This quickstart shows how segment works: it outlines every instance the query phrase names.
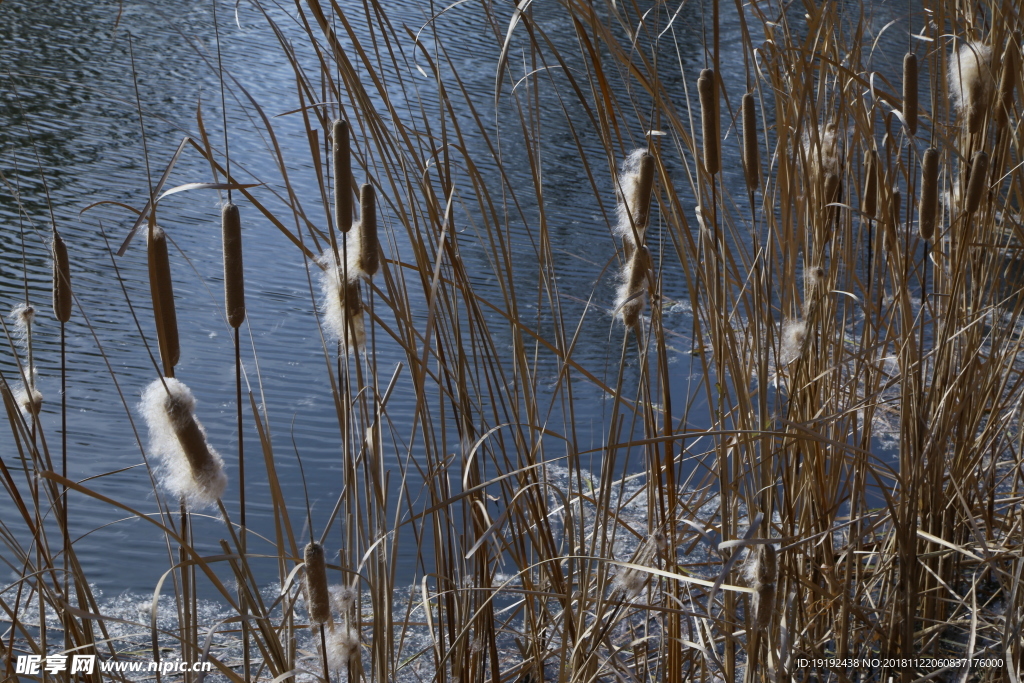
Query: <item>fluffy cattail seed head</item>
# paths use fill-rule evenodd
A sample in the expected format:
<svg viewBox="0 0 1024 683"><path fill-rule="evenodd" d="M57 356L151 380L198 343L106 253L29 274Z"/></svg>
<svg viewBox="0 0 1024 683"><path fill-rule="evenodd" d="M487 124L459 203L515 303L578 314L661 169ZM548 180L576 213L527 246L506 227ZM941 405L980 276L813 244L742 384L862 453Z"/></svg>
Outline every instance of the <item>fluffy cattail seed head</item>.
<svg viewBox="0 0 1024 683"><path fill-rule="evenodd" d="M642 243L645 230L649 222L650 206L655 166L653 157L644 147L635 150L623 161L617 184L617 222L614 233L627 242L629 254L638 243Z"/></svg>
<svg viewBox="0 0 1024 683"><path fill-rule="evenodd" d="M360 214L358 248L358 269L367 277L371 277L379 270L379 248L375 191L371 184L363 184L360 189Z"/></svg>
<svg viewBox="0 0 1024 683"><path fill-rule="evenodd" d="M698 90L701 107L703 142L703 155L705 167L709 174L716 174L720 169L720 152L718 100L716 77L714 71L710 69L702 70L698 79Z"/></svg>
<svg viewBox="0 0 1024 683"><path fill-rule="evenodd" d="M72 305L73 301L68 253L66 245L58 232L53 230L52 255L53 285L53 307L55 316L61 323L67 323L70 319L72 312Z"/></svg>
<svg viewBox="0 0 1024 683"><path fill-rule="evenodd" d="M315 542L310 542L305 547L304 553L305 571L305 597L310 624L321 624L329 621L331 616L330 597L327 581L324 547L320 544Z"/></svg>
<svg viewBox="0 0 1024 683"><path fill-rule="evenodd" d="M344 263L340 267L336 262L333 250L329 246L317 261L325 268L320 278L322 295L321 308L324 328L330 338L335 341L344 341L349 352L356 352L365 345L365 330L358 278L361 272L355 269L357 258L352 254L358 254L358 249L350 243L350 249L348 273L343 273ZM352 234L359 235L361 231L357 230Z"/></svg>
<svg viewBox="0 0 1024 683"><path fill-rule="evenodd" d="M22 413L26 418L29 416L37 417L40 413L43 401L43 397L40 391L33 386L26 386L22 385L15 393L15 399Z"/></svg>
<svg viewBox="0 0 1024 683"><path fill-rule="evenodd" d="M619 288L616 303L616 309L624 324L630 328L636 327L639 323L646 304L648 278L651 266L650 254L646 247L640 247L634 251L622 274L622 281Z"/></svg>
<svg viewBox="0 0 1024 683"><path fill-rule="evenodd" d="M918 64L916 55L912 53L907 53L904 58L903 67L903 115L908 133L912 136L916 134L917 126L918 94Z"/></svg>
<svg viewBox="0 0 1024 683"><path fill-rule="evenodd" d="M339 231L346 234L352 226L352 204L350 146L350 130L347 121L339 120L334 121L332 128L333 148L333 166L335 186L335 220Z"/></svg>
<svg viewBox="0 0 1024 683"><path fill-rule="evenodd" d="M757 134L755 100L753 94L748 92L743 96L741 105L742 113L743 154L742 158L748 191L752 191L760 185L760 168L759 149L757 139Z"/></svg>
<svg viewBox="0 0 1024 683"><path fill-rule="evenodd" d="M987 188L987 175L989 158L987 153L983 151L978 151L973 155L967 189L965 210L969 213L974 213L979 209Z"/></svg>
<svg viewBox="0 0 1024 683"><path fill-rule="evenodd" d="M928 240L932 238L936 224L938 209L938 178L939 162L938 153L935 148L928 148L923 155L921 189L919 204L919 229L922 238Z"/></svg>
<svg viewBox="0 0 1024 683"><path fill-rule="evenodd" d="M865 174L864 192L862 198L862 212L869 217L875 217L877 214L877 205L879 182L879 160L877 152L873 149L867 151L864 162Z"/></svg>
<svg viewBox="0 0 1024 683"><path fill-rule="evenodd" d="M195 416L196 401L190 389L176 378L155 379L144 391L140 408L149 429L151 453L157 458L160 466L159 479L171 494L181 497L190 504L203 506L213 504L222 496L227 483L223 460L206 441L206 432Z"/></svg>
<svg viewBox="0 0 1024 683"><path fill-rule="evenodd" d="M806 322L799 320L786 320L782 327L782 348L781 359L784 364L788 364L798 359L802 354L807 336L807 326Z"/></svg>
<svg viewBox="0 0 1024 683"><path fill-rule="evenodd" d="M327 659L330 668L340 671L344 671L350 662L359 655L359 633L354 629L348 626L331 628L326 635Z"/></svg>
<svg viewBox="0 0 1024 683"><path fill-rule="evenodd" d="M174 367L179 360L180 350L166 235L161 228L153 225L148 245L148 262L151 294L160 352L167 377L173 377Z"/></svg>
<svg viewBox="0 0 1024 683"><path fill-rule="evenodd" d="M950 59L948 78L951 96L962 120L966 119L968 132L977 134L982 129L989 106L993 88L993 79L991 66L992 48L979 42L968 42L962 44Z"/></svg>
<svg viewBox="0 0 1024 683"><path fill-rule="evenodd" d="M231 328L238 328L244 321L246 314L244 295L244 276L240 216L238 206L228 202L222 209L222 236L226 315Z"/></svg>

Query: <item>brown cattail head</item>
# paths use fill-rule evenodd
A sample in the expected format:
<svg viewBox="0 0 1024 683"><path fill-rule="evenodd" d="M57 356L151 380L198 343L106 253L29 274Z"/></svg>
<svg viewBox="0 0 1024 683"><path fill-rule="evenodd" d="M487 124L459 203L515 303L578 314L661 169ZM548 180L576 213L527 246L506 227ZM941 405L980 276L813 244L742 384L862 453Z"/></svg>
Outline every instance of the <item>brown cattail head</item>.
<svg viewBox="0 0 1024 683"><path fill-rule="evenodd" d="M932 238L935 230L938 210L938 181L939 159L937 150L933 148L928 148L923 155L921 189L919 208L919 229L922 238L928 240Z"/></svg>
<svg viewBox="0 0 1024 683"><path fill-rule="evenodd" d="M916 55L912 53L907 53L904 58L903 67L903 115L908 133L912 136L916 134L917 128L918 94L918 64Z"/></svg>
<svg viewBox="0 0 1024 683"><path fill-rule="evenodd" d="M989 158L987 153L983 151L976 151L973 157L970 169L970 176L968 180L965 209L969 213L974 213L980 208L987 186L987 175Z"/></svg>
<svg viewBox="0 0 1024 683"><path fill-rule="evenodd" d="M887 206L885 214L883 241L883 246L886 251L893 254L897 253L897 240L898 236L897 229L900 224L902 196L898 188L893 188L887 198Z"/></svg>
<svg viewBox="0 0 1024 683"><path fill-rule="evenodd" d="M628 200L629 207L632 213L634 222L641 235L648 225L655 167L653 154L645 153L640 156L637 180L633 189L633 197Z"/></svg>
<svg viewBox="0 0 1024 683"><path fill-rule="evenodd" d="M58 232L53 230L52 255L53 279L53 306L55 317L62 323L67 323L71 317L73 300L68 253L66 245Z"/></svg>
<svg viewBox="0 0 1024 683"><path fill-rule="evenodd" d="M1012 41L1006 48L1000 61L1002 69L999 85L995 116L997 127L1004 128L1014 107L1014 89L1017 76L1017 56L1014 43Z"/></svg>
<svg viewBox="0 0 1024 683"><path fill-rule="evenodd" d="M223 495L227 482L223 461L217 452L207 444L205 431L195 416L196 401L190 389L174 377L151 381L144 392L140 409L149 428L151 452L160 463L159 478L162 484L171 494L182 498L191 504L213 505Z"/></svg>
<svg viewBox="0 0 1024 683"><path fill-rule="evenodd" d="M360 207L358 269L367 277L371 277L379 270L379 248L375 191L371 184L363 184L360 189Z"/></svg>
<svg viewBox="0 0 1024 683"><path fill-rule="evenodd" d="M310 542L305 547L304 555L305 569L305 596L310 623L315 624L323 624L331 619L330 597L327 580L324 548L320 543Z"/></svg>
<svg viewBox="0 0 1024 683"><path fill-rule="evenodd" d="M333 145L333 166L335 185L335 217L338 230L343 233L347 233L352 225L352 206L350 146L350 131L348 122L341 119L334 121L332 129Z"/></svg>
<svg viewBox="0 0 1024 683"><path fill-rule="evenodd" d="M631 254L636 244L643 243L644 233L649 222L650 206L655 167L654 158L645 148L638 148L629 154L623 162L616 187L617 199L617 223L613 232L625 241L627 248L627 254Z"/></svg>
<svg viewBox="0 0 1024 683"><path fill-rule="evenodd" d="M708 173L715 174L720 170L720 153L718 99L716 76L713 70L709 69L702 70L698 79L698 90L701 107L703 142L703 154L705 167Z"/></svg>
<svg viewBox="0 0 1024 683"><path fill-rule="evenodd" d="M752 192L760 185L760 164L757 134L755 100L753 94L748 92L742 97L743 154L742 158L748 190Z"/></svg>
<svg viewBox="0 0 1024 683"><path fill-rule="evenodd" d="M862 196L862 212L869 217L875 217L877 214L877 205L879 182L879 160L877 152L872 149L867 151L864 162L865 174L864 192Z"/></svg>
<svg viewBox="0 0 1024 683"><path fill-rule="evenodd" d="M222 232L225 296L225 304L227 319L232 328L238 328L243 322L246 315L244 295L244 275L240 216L238 207L232 203L224 204L222 212Z"/></svg>
<svg viewBox="0 0 1024 683"><path fill-rule="evenodd" d="M648 278L651 266L650 253L646 247L639 247L634 251L623 272L616 302L616 309L626 327L635 328L640 322L643 311L646 305Z"/></svg>
<svg viewBox="0 0 1024 683"><path fill-rule="evenodd" d="M991 66L992 56L992 48L979 42L968 42L962 44L959 49L952 55L949 66L949 79L950 93L959 112L962 120L966 119L968 132L977 133L981 131L989 108L993 87L993 79Z"/></svg>
<svg viewBox="0 0 1024 683"><path fill-rule="evenodd" d="M168 254L166 235L160 227L152 226L148 247L148 262L151 294L160 351L166 377L174 377L174 367L179 359L180 351L172 282Z"/></svg>

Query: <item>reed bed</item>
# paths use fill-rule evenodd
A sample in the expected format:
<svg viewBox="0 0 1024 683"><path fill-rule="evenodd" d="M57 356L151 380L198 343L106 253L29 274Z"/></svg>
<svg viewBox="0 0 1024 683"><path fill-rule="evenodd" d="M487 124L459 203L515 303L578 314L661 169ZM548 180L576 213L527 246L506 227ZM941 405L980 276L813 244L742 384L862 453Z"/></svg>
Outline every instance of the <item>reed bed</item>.
<svg viewBox="0 0 1024 683"><path fill-rule="evenodd" d="M267 142L264 174L252 173L212 143L201 118L180 148L212 169L189 191L230 190L222 216L226 321L234 331L238 436L258 445L245 468L262 478L273 523L256 530L223 499L228 479L243 467L240 452L214 448L198 418L221 420L184 384L172 281L188 277L159 225L161 188L152 185L123 249L147 250L151 298L122 303L147 334L153 368L149 386L125 387L126 423L148 422L140 453L155 494L150 501L116 500L56 469L46 437L56 429L57 397L37 397L29 293L4 326L11 352L0 381L14 451L2 453L4 563L16 578L0 586L0 661L11 672L19 655L94 653L104 660L207 660L215 672L165 675L168 680L528 682L870 680L1019 680L1024 673L1024 515L1022 509L1024 371L1022 282L1021 13L1011 2L930 0L881 33L859 4L758 2L743 6L606 2L467 3L427 17L420 31L391 22L385 2L350 5L314 0L283 8L251 0L245 9L262 19L294 73L295 107L308 139L308 156L298 159L278 143L270 112L288 107L255 102L221 66L222 81ZM275 239L302 253L309 274L308 313L323 331L319 363L330 380L339 462L329 518L314 515L302 491L278 478L279 463L303 454L275 446L264 396L276 387L242 367L239 332L248 323L244 284L261 274L242 254L251 239ZM168 565L143 619L129 625L105 613L78 559L90 538L68 540L65 508L87 497L145 521L168 546ZM547 146L555 133L574 150L581 182L571 186L599 217L582 244L566 244ZM71 306L77 245L53 225L54 314L62 326L86 326L91 312ZM463 69L458 36L446 33L446 12L466 12L494 38L486 80ZM588 259L592 280L582 297L562 279L565 249ZM309 196L293 180L299 168L312 169L320 193ZM393 420L388 401L407 396L413 418ZM197 514L211 517L220 535L198 539ZM207 624L202 591L214 594L219 620ZM268 235L242 228L240 213L274 228ZM973 660L971 667L924 664L922 658ZM389 349L403 358L398 368L377 361ZM886 62L876 45L906 54ZM556 133L542 111L560 111ZM513 160L528 172L513 180Z"/></svg>

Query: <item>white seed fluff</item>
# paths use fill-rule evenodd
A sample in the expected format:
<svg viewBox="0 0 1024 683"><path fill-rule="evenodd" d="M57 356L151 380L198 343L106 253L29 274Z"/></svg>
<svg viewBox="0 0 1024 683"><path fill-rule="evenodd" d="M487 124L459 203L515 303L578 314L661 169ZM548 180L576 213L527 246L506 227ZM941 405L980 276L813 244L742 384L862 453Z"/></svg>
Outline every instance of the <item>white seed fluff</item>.
<svg viewBox="0 0 1024 683"><path fill-rule="evenodd" d="M781 359L783 364L788 364L798 359L802 353L807 334L807 326L806 322L798 320L787 320L783 323L782 330L782 348Z"/></svg>
<svg viewBox="0 0 1024 683"><path fill-rule="evenodd" d="M331 669L340 670L344 669L354 657L358 656L359 648L359 635L355 630L345 626L337 626L328 630L325 635L328 665Z"/></svg>
<svg viewBox="0 0 1024 683"><path fill-rule="evenodd" d="M357 351L365 345L365 329L361 302L358 295L358 279L364 274L358 267L358 238L352 238L346 247L347 266L344 271L339 267L332 248L328 247L317 261L325 268L320 277L320 282L322 295L321 308L325 330L333 341L347 340L349 351ZM347 235L357 235L360 231L353 229ZM350 306L352 312L346 310Z"/></svg>

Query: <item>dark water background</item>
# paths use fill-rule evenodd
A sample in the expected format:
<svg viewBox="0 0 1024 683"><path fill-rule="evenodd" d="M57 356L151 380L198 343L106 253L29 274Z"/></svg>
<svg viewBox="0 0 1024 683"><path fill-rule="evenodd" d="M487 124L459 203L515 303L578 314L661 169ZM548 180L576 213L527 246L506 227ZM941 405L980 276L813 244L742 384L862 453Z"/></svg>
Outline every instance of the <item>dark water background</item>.
<svg viewBox="0 0 1024 683"><path fill-rule="evenodd" d="M26 275L30 301L41 310L33 339L50 452L59 453L59 354L57 326L49 307L48 213L41 176L45 176L58 226L70 248L75 293L92 329L77 308L68 329L69 476L146 514L157 508L135 436L147 437L136 407L143 387L157 376L149 352L156 356L143 240L136 240L116 265L144 334L140 335L114 272L100 224L116 249L134 219L126 210L106 205L81 213L91 203L110 200L141 208L147 195L147 174L156 179L184 134L196 135L196 109L199 102L214 146L221 147L222 131L218 78L196 51L215 52L211 2L61 1L6 0L0 7L0 166L6 181L0 189L0 310L24 301ZM324 524L340 488L339 431L314 310L315 302L301 253L251 207L240 201L245 229L247 323L243 329L244 368L260 402L266 400L280 474L297 532L304 514L303 488L295 453L301 454L315 526ZM604 206L593 198L563 111L545 80L540 83L547 211L569 326L573 328L586 300L595 298L575 360L613 382L622 338L608 314L614 295L613 267L602 271L616 253L606 222L614 213L614 191L608 167L595 167ZM225 501L236 514L233 356L230 330L223 317L218 192L203 189L163 201L158 216L170 237L182 352L176 375L193 389L210 440L226 459L232 479ZM169 564L166 542L156 528L81 495L69 498L76 547L87 576L107 595L150 592ZM218 8L224 67L234 75L272 117L297 108L293 71L261 16L244 3L238 7L238 27L229 3ZM521 188L531 183L512 109L493 110L494 70L500 47L472 4L449 12L437 23L452 56L486 119L502 128L506 174ZM227 111L233 169L274 176L263 140L253 133L252 107L229 92ZM322 218L302 117L290 115L272 119L296 188L308 197L307 214ZM700 366L688 352L691 321L685 305L667 307L665 323L674 331L673 400L699 390L694 374ZM249 528L256 534L272 534L270 496L251 419L247 414ZM576 427L582 446L597 448L604 438L610 406L598 391L577 383ZM703 64L701 4L684 5L676 22L681 44L691 51L678 57L669 43L665 56L682 60L692 87ZM722 74L726 83L744 83L738 25L724 12ZM518 223L511 228L522 280L536 298L536 261L530 236ZM480 248L464 237L459 244L483 295L501 298ZM191 148L184 153L167 185L210 181L209 167ZM392 19L418 30L427 17L425 3L387 3ZM215 555L223 530L215 518L195 521L199 550ZM384 383L404 354L378 332L377 364ZM412 425L412 393L401 386L388 405L393 423ZM544 27L569 55L576 55L571 27L562 14ZM131 34L150 165L148 174L132 77L129 38ZM901 13L900 6L877 2L869 20L876 31ZM412 535L399 550L403 579L413 577ZM667 297L685 300L682 273L667 274ZM305 40L283 9L271 11L298 45ZM739 191L743 183L738 165L725 169L727 183ZM906 45L878 54L894 70ZM685 186L681 161L665 155L679 187ZM723 157L736 159L734 134L729 130ZM0 368L13 381L13 360L5 351ZM0 449L10 458L10 433L0 429ZM250 540L250 552L276 554L271 546ZM365 27L360 3L352 3L352 22ZM1 586L18 576L17 567L4 566ZM422 488L413 471L408 485L415 500ZM385 451L392 470L405 454ZM488 170L483 144L472 151ZM561 406L554 405L552 423L561 426ZM5 496L0 513L14 522ZM280 210L266 190L256 195ZM494 12L507 19L510 8L498 5ZM677 62L665 72L680 81ZM638 143L643 133L636 125L630 133ZM256 360L265 393L258 393ZM596 138L582 138L594 153ZM570 118L579 112L567 97Z"/></svg>

